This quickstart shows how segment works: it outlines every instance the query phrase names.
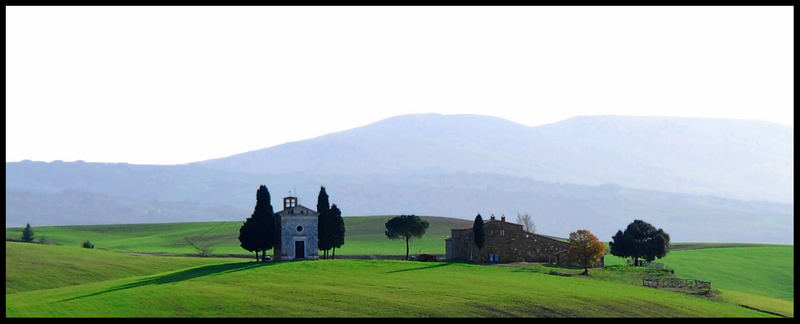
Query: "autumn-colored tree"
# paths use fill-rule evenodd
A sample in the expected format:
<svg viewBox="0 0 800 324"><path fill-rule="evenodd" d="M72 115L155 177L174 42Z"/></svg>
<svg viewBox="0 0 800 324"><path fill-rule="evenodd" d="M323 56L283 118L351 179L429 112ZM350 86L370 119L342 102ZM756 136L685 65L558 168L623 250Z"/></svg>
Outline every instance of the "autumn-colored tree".
<svg viewBox="0 0 800 324"><path fill-rule="evenodd" d="M585 269L582 275L588 275L588 268L599 261L605 254L605 244L599 241L597 237L587 230L582 229L575 232L570 233L569 244L567 253L567 257L570 262L579 265Z"/></svg>

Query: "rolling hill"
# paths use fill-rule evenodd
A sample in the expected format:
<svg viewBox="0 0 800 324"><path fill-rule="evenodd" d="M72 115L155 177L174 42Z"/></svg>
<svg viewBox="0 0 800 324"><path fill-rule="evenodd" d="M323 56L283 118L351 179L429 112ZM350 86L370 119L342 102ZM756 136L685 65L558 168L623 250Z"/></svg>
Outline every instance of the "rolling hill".
<svg viewBox="0 0 800 324"><path fill-rule="evenodd" d="M260 289L296 289L298 281L316 283L318 274L333 271L353 289L328 295L335 289L327 280L321 285L302 284L302 289L346 308L345 313L329 313L329 316L378 316L404 316L411 310L388 301L377 313L359 311L363 298L382 298L399 293L411 298L418 295L438 295L443 303L455 307L444 312L420 304L415 306L423 316L461 316L467 311L463 297L454 299L450 292L459 291L482 296L467 304L487 302L496 306L474 316L634 316L751 316L728 307L738 305L793 317L793 246L779 245L676 243L666 257L657 261L676 271L673 276L711 281L716 292L710 298L670 296L668 291L653 292L640 286L642 278L662 274L657 270L626 266L624 259L606 254L606 268L591 269L591 278L549 276L549 271L577 274L583 269L554 268L550 265L529 263L482 266L458 263L395 263L385 260L345 260L327 260L256 265L250 259L200 257L195 245L206 247L213 255L248 254L237 245L236 233L239 222L204 222L198 223L145 224L43 227L35 230L37 237L46 236L53 245L6 242L6 291L8 316L135 316L132 309L148 303L141 295L161 300L163 294L177 290L189 294L197 294L194 285L212 285L234 300L253 292L241 289L242 283L264 275L271 280L258 280ZM384 238L382 225L390 216L346 217L346 243L336 254L351 259L366 255L402 255L405 251L403 242ZM216 312L191 305L213 302L201 296L152 307L152 316L259 316L240 309L241 303L217 303ZM450 228L468 226L470 221L427 216L431 225L423 239L412 241L412 253L444 253L444 237ZM647 300L657 305L673 305L651 314L617 306L617 299L638 303ZM395 278L384 274L410 272L422 274L412 286L398 286ZM497 287L489 290L466 288L463 281ZM196 257L142 256L159 253L191 254ZM79 248L80 242L88 239L95 243L96 249ZM6 237L18 237L21 229L6 228ZM580 304L590 309L564 308L562 303ZM500 295L528 301L524 307ZM610 301L596 299L610 293L606 288L615 291ZM256 274L233 278L226 275L239 272ZM297 312L290 311L270 316L298 316ZM435 281L434 289L423 288ZM271 267L281 265L286 272ZM150 289L170 287L167 291ZM275 280L273 275L289 281ZM485 282L487 276L498 277ZM110 299L92 297L101 295Z"/></svg>
<svg viewBox="0 0 800 324"><path fill-rule="evenodd" d="M788 243L793 241L793 166L791 128L763 122L707 119L608 116L578 117L549 125L530 127L487 116L429 114L400 116L355 129L224 158L182 165L133 165L124 163L50 162L6 162L6 226L77 225L209 221L240 221L251 215L257 187L264 183L270 190L274 207L291 190L304 206L315 206L318 190L322 184L346 216L400 214L435 215L471 220L478 214L506 214L511 220L519 213L531 213L540 233L564 237L578 228L586 228L605 240L634 219L643 219L671 233L675 241Z"/></svg>
<svg viewBox="0 0 800 324"><path fill-rule="evenodd" d="M204 248L212 255L241 255L248 257L248 252L241 248L238 237L243 221L205 222L138 224L63 226L34 227L34 238L39 241L43 236L48 243L67 246L79 246L88 239L100 249L122 252L165 253L198 255ZM336 251L336 255L400 255L405 253L405 243L399 240L388 240L384 234L386 221L393 216L344 217L346 229L346 245ZM410 241L411 253L423 253L444 254L444 239L450 235L450 229L471 226L472 222L466 220L442 217L422 216L430 223L424 237ZM6 228L6 238L20 238L22 228Z"/></svg>
<svg viewBox="0 0 800 324"><path fill-rule="evenodd" d="M52 288L6 291L6 317L13 317L769 317L773 315L725 302L710 300L668 291L603 280L556 276L506 267L484 266L460 263L424 263L384 260L322 260L305 262L283 262L261 263L232 261L196 266L163 264L161 272L133 271L120 277L109 272L90 282L61 285L62 277ZM86 262L103 262L110 252L83 249L76 247L54 247L47 251L32 251L33 244L6 242L6 249L77 268L86 268L83 262L75 262L69 257L78 255ZM25 259L6 259L11 277L18 277ZM142 262L167 262L177 258L139 257ZM30 276L39 277L49 267L33 267ZM122 255L114 258L137 258ZM64 276L56 271L51 276Z"/></svg>

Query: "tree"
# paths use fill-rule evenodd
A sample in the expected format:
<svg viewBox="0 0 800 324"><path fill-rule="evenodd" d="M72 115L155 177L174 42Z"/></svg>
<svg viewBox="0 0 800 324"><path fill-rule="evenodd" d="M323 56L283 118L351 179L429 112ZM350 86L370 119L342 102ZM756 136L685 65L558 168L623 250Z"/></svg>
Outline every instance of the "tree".
<svg viewBox="0 0 800 324"><path fill-rule="evenodd" d="M256 257L256 261L259 262L259 252L256 243L254 225L252 218L247 218L246 220L240 228L239 232L239 236L240 246L244 249L251 252L255 251Z"/></svg>
<svg viewBox="0 0 800 324"><path fill-rule="evenodd" d="M22 241L27 242L33 242L34 238L34 232L29 223L28 223L23 231L22 238L21 236Z"/></svg>
<svg viewBox="0 0 800 324"><path fill-rule="evenodd" d="M650 235L650 240L646 241L644 258L649 262L653 261L657 258L663 258L669 251L670 236L660 228Z"/></svg>
<svg viewBox="0 0 800 324"><path fill-rule="evenodd" d="M321 188L318 196L317 211L319 215L318 218L318 249L323 251L323 258L327 260L328 252L332 247L331 232L331 227L329 197L323 185Z"/></svg>
<svg viewBox="0 0 800 324"><path fill-rule="evenodd" d="M635 220L628 225L624 232L618 231L609 244L611 249L611 254L617 256L625 258L630 257L634 258L634 265L640 265L639 258L642 258L650 262L658 258L664 257L669 251L670 236L661 229L657 229L650 224L641 220Z"/></svg>
<svg viewBox="0 0 800 324"><path fill-rule="evenodd" d="M593 235L590 231L581 229L576 232L570 233L570 238L567 253L567 259L572 263L579 265L585 269L582 275L588 275L588 267L590 267L604 257L605 253L605 244L599 241L597 237Z"/></svg>
<svg viewBox="0 0 800 324"><path fill-rule="evenodd" d="M418 216L414 215L400 215L388 220L385 224L386 229L385 234L389 239L404 239L406 243L406 255L405 259L408 260L409 254L409 240L413 237L421 238L424 234L429 225L429 223Z"/></svg>
<svg viewBox="0 0 800 324"><path fill-rule="evenodd" d="M479 213L475 219L473 225L473 236L475 245L477 246L479 250L483 248L485 241L484 221Z"/></svg>
<svg viewBox="0 0 800 324"><path fill-rule="evenodd" d="M517 224L519 224L523 225L523 230L532 233L536 232L535 231L535 225L529 214L519 214L518 212L517 219Z"/></svg>
<svg viewBox="0 0 800 324"><path fill-rule="evenodd" d="M341 210L335 205L337 204L332 204L330 211L330 214L333 226L331 228L330 236L331 240L332 254L332 258L335 259L335 249L340 247L344 244L345 234L345 227L343 219L341 215Z"/></svg>
<svg viewBox="0 0 800 324"><path fill-rule="evenodd" d="M252 228L253 232L251 237L255 248L262 253L262 261L266 261L266 251L274 247L278 238L275 234L275 220L270 195L266 186L261 185L257 191L257 202L253 213L251 217L253 222Z"/></svg>
<svg viewBox="0 0 800 324"><path fill-rule="evenodd" d="M633 255L632 248L632 240L628 239L622 231L618 229L618 232L612 237L612 241L609 242L610 250L610 254L624 258L629 257Z"/></svg>
<svg viewBox="0 0 800 324"><path fill-rule="evenodd" d="M279 237L276 230L276 222L268 190L265 185L261 185L257 191L257 200L255 208L250 218L247 218L240 229L240 233L239 238L241 247L248 251L256 253L256 260L259 260L258 254L261 253L261 260L266 261L266 251L276 246Z"/></svg>

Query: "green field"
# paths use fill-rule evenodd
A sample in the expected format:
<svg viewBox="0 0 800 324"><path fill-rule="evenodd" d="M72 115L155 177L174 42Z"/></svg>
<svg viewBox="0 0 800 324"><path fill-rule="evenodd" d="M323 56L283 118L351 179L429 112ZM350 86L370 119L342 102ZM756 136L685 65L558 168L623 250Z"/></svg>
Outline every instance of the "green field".
<svg viewBox="0 0 800 324"><path fill-rule="evenodd" d="M770 247L747 247L715 248L671 251L666 257L655 261L663 263L666 268L673 269L681 278L692 279L699 279L712 282L712 287L721 288L793 301L793 246L772 246ZM606 265L624 265L626 260L608 254L605 259Z"/></svg>
<svg viewBox="0 0 800 324"><path fill-rule="evenodd" d="M42 316L71 317L374 317L496 317L621 317L757 317L770 315L727 303L615 282L578 277L563 277L499 266L485 266L457 263L427 263L385 260L320 260L316 261L259 263L229 259L222 262L147 275L132 274L128 277L77 284L55 288L24 291L15 284L13 288L20 292L6 294L6 317ZM18 250L18 254L45 254L56 262L70 263L75 254L97 253L97 259L108 258L108 252L70 247L49 246L60 251L32 251L33 244L7 242L6 250ZM52 271L45 266L26 270L32 276L60 276L58 271ZM7 256L7 275L20 271L17 266L28 261L9 260ZM173 257L137 257L146 260L181 260ZM84 267L89 260L74 261L75 268ZM114 272L113 268L105 267L108 273Z"/></svg>
<svg viewBox="0 0 800 324"><path fill-rule="evenodd" d="M428 263L356 260L331 260L263 265L250 264L250 255L238 246L238 229L242 222L205 222L195 223L34 227L35 235L57 245L6 242L6 282L7 316L123 316L140 316L124 310L114 313L114 307L93 296L115 297L120 306L147 303L138 293L156 298L162 286L173 286L201 296L169 309L154 308L144 316L592 316L743 316L724 307L741 305L793 318L793 246L732 243L673 243L671 252L659 261L675 271L674 277L712 281L714 296L700 297L641 287L642 278L663 275L644 268L627 266L624 259L606 255L606 268L590 270L591 277L563 277L546 274L554 268L546 265L528 264L485 266L451 263L417 271L403 269L434 265ZM289 311L297 308L284 303L306 302L309 296L278 302L274 306L287 307L269 315L258 315L249 310L240 310L237 305L214 306L215 310L204 310L202 306L210 307L213 297L191 285L199 281L214 287L231 300L246 298L230 296L253 285L259 290L291 291L294 282L303 281L297 289L309 289L311 294L324 297L329 307L352 300L371 299L384 300L387 309L362 310L358 309L324 310L328 315L305 315ZM615 306L615 302L638 304L623 296L610 295L612 303L597 302L597 296L570 288L567 296L550 290L559 279L577 285L598 285L597 289L611 289L603 285L617 285L615 290L630 289L637 291L632 299L643 297L643 289L712 303L706 311L697 311L695 306L665 305L663 311L649 315ZM391 216L367 217L345 217L347 233L344 246L337 250L337 256L383 255L404 255L405 242L385 238L383 225ZM431 224L424 237L411 243L411 253L444 254L444 241L451 228L470 226L470 221L438 217L425 217ZM165 253L197 255L204 249L218 256L243 255L248 259L229 258L137 256L119 252ZM433 277L412 278L404 289L402 277L381 277L394 282L382 282L374 268L411 274L424 273ZM326 270L341 275L354 285L340 292L334 290L342 283L327 283L323 275ZM281 282L266 283L261 278L251 283L238 283L235 278L256 271L267 277L283 278ZM536 278L525 293L510 291L520 277ZM552 305L534 291L540 286L558 301L578 306ZM447 279L453 277L475 284L486 284L507 288L483 289ZM428 301L417 294L442 294L442 301ZM416 298L420 301L387 302L394 293L405 299ZM19 238L22 228L7 228L7 237ZM87 238L96 245L96 249L79 248ZM525 303L508 301L506 295L530 299ZM560 272L577 274L581 270L556 268ZM215 283L216 279L230 276L229 284ZM102 304L96 309L77 300ZM256 296L272 298L273 294L259 291ZM460 300L449 291L461 291ZM473 293L481 298L467 297L462 293ZM480 310L469 310L466 305L476 305ZM309 278L296 272L309 270ZM480 274L476 277L463 277L464 273ZM43 299L41 303L33 296L52 296ZM498 282L482 276L499 276ZM54 309L44 304L57 305L64 309ZM696 315L687 315L686 310L700 312ZM433 285L430 291L420 285ZM437 305L453 309L438 310ZM375 307L369 301L363 307ZM326 307L314 306L321 312ZM82 294L88 297L71 299ZM240 301L252 306L252 301Z"/></svg>
<svg viewBox="0 0 800 324"><path fill-rule="evenodd" d="M26 291L75 285L107 280L152 274L198 266L231 262L230 258L167 257L134 256L122 253L91 249L72 247L14 242L6 242L6 294Z"/></svg>
<svg viewBox="0 0 800 324"><path fill-rule="evenodd" d="M77 226L57 226L33 227L37 240L44 236L46 240L58 245L79 246L86 240L91 241L97 248L120 251L155 253L198 254L204 249L210 251L210 255L249 254L239 246L238 235L242 221L208 222L184 223L105 225ZM388 240L384 234L386 221L393 216L352 216L344 217L346 230L345 244L336 251L336 255L396 255L405 254L405 242L398 240ZM416 254L421 253L444 254L444 239L449 236L451 228L471 226L472 221L442 217L422 216L431 224L422 239L415 239L410 242L410 252ZM6 228L6 237L21 238L22 228Z"/></svg>

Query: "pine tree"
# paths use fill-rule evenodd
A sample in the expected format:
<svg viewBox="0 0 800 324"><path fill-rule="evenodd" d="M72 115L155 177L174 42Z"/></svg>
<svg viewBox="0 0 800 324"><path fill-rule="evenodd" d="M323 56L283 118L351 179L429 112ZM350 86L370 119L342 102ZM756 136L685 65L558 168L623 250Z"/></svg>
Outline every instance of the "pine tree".
<svg viewBox="0 0 800 324"><path fill-rule="evenodd" d="M33 242L34 236L34 232L29 223L28 223L23 231L22 238L21 236L22 241L27 242Z"/></svg>
<svg viewBox="0 0 800 324"><path fill-rule="evenodd" d="M406 255L405 259L408 260L409 254L409 240L414 237L421 238L424 234L429 225L427 221L415 215L400 215L388 220L385 224L386 229L385 234L389 239L404 239L406 243Z"/></svg>

